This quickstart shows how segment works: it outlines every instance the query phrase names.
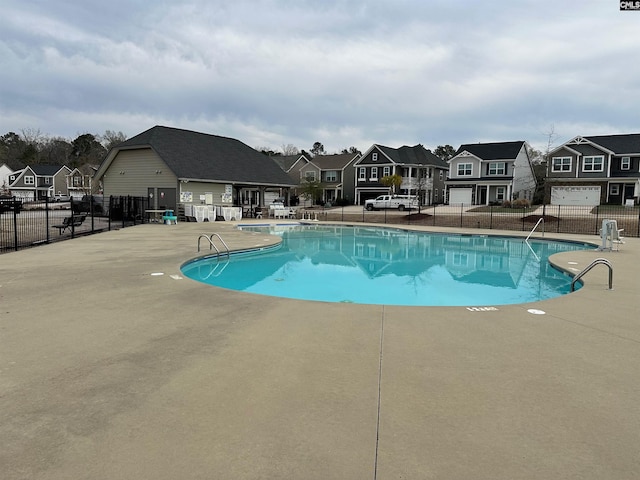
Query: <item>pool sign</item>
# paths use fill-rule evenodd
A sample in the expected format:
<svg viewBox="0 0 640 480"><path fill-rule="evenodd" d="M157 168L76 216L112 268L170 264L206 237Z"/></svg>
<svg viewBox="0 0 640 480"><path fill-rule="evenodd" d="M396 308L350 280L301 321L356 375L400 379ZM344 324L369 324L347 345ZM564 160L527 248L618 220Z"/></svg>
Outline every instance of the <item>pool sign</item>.
<svg viewBox="0 0 640 480"><path fill-rule="evenodd" d="M620 3L620 11L640 11L640 1L636 0L635 1L621 0Z"/></svg>

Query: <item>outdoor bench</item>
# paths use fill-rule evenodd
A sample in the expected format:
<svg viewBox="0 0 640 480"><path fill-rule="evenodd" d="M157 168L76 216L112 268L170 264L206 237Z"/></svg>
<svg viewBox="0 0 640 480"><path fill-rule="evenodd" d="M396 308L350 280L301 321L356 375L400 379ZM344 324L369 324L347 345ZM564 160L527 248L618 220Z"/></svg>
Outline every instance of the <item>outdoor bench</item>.
<svg viewBox="0 0 640 480"><path fill-rule="evenodd" d="M72 216L64 218L61 225L52 225L53 228L59 228L59 234L61 234L68 228L75 228L81 226L85 219L87 215L72 215Z"/></svg>

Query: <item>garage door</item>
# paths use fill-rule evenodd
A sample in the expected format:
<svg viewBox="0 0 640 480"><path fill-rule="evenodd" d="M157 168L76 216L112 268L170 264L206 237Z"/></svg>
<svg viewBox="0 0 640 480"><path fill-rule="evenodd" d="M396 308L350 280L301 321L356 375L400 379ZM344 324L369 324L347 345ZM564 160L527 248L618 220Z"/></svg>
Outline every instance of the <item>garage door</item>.
<svg viewBox="0 0 640 480"><path fill-rule="evenodd" d="M551 205L575 205L594 206L600 204L600 186L579 186L571 187L566 186L562 187L551 187Z"/></svg>
<svg viewBox="0 0 640 480"><path fill-rule="evenodd" d="M472 188L453 188L449 190L449 204L452 205L468 204L469 206L472 202Z"/></svg>

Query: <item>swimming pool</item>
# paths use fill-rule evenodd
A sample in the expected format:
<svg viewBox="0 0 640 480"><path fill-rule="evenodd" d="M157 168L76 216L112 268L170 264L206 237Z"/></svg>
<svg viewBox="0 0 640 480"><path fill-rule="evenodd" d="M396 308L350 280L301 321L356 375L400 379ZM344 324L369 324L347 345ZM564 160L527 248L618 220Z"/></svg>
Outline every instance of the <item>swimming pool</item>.
<svg viewBox="0 0 640 480"><path fill-rule="evenodd" d="M241 227L247 231L268 233L282 236L282 244L277 248L242 255L232 254L230 259L211 257L183 264L182 271L186 277L218 287L264 295L317 301L420 306L490 306L531 302L552 298L569 293L572 277L552 267L547 260L550 255L561 252L586 249L593 246L579 243L539 240L525 242L523 238L433 233L381 227L331 225L276 225L257 227Z"/></svg>

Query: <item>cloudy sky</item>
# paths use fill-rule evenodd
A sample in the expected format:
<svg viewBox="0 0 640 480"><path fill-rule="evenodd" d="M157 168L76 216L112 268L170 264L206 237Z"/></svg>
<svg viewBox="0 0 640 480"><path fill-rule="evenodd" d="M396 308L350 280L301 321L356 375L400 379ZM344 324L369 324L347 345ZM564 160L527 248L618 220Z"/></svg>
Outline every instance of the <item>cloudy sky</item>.
<svg viewBox="0 0 640 480"><path fill-rule="evenodd" d="M106 130L121 131L130 137L158 124L237 138L253 147L279 149L288 143L307 150L319 140L329 154L354 145L364 152L373 142L393 147L421 143L429 148L473 142L526 140L539 149L545 147L552 129L559 144L577 135L640 132L640 12L620 12L618 0L231 0L99 0L67 1L57 0L0 0L0 134L38 129L42 134L72 139L83 133L103 134Z"/></svg>

